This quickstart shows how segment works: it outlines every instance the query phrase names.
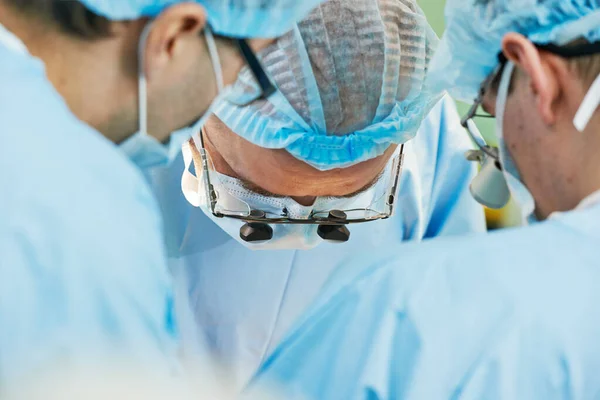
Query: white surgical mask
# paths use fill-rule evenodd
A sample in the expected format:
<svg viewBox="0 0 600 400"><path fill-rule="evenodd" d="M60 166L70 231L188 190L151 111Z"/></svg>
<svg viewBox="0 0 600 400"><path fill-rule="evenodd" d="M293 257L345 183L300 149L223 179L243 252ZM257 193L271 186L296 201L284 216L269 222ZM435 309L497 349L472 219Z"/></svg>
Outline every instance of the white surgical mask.
<svg viewBox="0 0 600 400"><path fill-rule="evenodd" d="M166 166L173 162L181 150L183 144L196 132L200 131L217 103L221 100L225 93L221 65L213 35L209 27L205 27L205 36L218 87L218 96L214 99L209 108L193 126L180 129L171 134L167 143L162 143L148 133L148 110L147 81L144 69L145 61L145 51L147 39L153 25L149 23L141 34L138 50L138 75L139 131L120 144L121 148L135 164L142 168Z"/></svg>
<svg viewBox="0 0 600 400"><path fill-rule="evenodd" d="M246 222L230 218L218 218L213 215L207 203L203 178L194 176L189 170L192 162L192 153L189 142L184 144L183 151L185 170L182 179L182 189L186 198L193 206L198 207L222 229L239 243L252 250L309 249L318 245L322 241L317 232L317 225L295 225L273 224L273 238L267 242L259 243L249 243L240 238L240 229ZM217 178L219 187L219 204L223 207L234 210L242 208L247 204L251 204L253 208L265 211L278 208L287 208L290 216L300 219L309 217L314 207L302 206L288 198L273 198L262 196L247 190L237 179L220 174L212 171L211 176ZM235 192L235 196L228 195ZM243 201L243 206L239 201Z"/></svg>
<svg viewBox="0 0 600 400"><path fill-rule="evenodd" d="M200 207L205 214L222 229L239 243L252 250L281 250L292 249L307 250L313 248L323 241L317 233L317 225L272 224L273 238L265 242L247 242L240 237L240 229L246 222L226 217L218 218L213 215L206 201L202 201ZM315 206L303 206L288 198L271 198L254 193L245 188L239 180L215 172L210 175L219 179L219 205L228 209L233 209L241 200L255 209L265 211L287 209L289 217L297 219L308 219ZM201 188L200 193L205 193L204 188ZM205 183L201 180L200 186ZM228 195L233 192L235 196Z"/></svg>
<svg viewBox="0 0 600 400"><path fill-rule="evenodd" d="M323 242L317 231L318 226L314 224L301 225L287 224L272 224L273 232L273 238L267 242L257 243L249 243L240 238L240 229L246 222L231 218L218 218L214 216L206 200L206 194L203 177L196 177L189 170L192 163L192 151L189 143L184 143L183 150L185 169L182 178L182 190L189 203L199 208L221 228L239 243L252 250L277 250L294 249L305 250L313 248ZM383 179L370 190L356 197L348 198L333 198L319 197L312 206L302 206L289 197L276 198L261 195L248 190L239 180L213 171L211 175L211 180L217 180L219 189L218 202L220 207L231 210L240 210L249 207L253 209L267 212L278 213L285 208L289 217L296 219L308 219L314 210L346 210L356 208L356 204L364 204L364 199L372 195L371 190L376 191L381 189L376 187L386 183Z"/></svg>
<svg viewBox="0 0 600 400"><path fill-rule="evenodd" d="M500 162L503 169L503 173L512 196L520 210L523 224L526 225L535 221L535 202L533 196L524 184L513 160L509 153L503 138L503 128L504 116L509 89L514 69L514 63L508 62L503 71L496 102L496 131L498 136L500 156Z"/></svg>

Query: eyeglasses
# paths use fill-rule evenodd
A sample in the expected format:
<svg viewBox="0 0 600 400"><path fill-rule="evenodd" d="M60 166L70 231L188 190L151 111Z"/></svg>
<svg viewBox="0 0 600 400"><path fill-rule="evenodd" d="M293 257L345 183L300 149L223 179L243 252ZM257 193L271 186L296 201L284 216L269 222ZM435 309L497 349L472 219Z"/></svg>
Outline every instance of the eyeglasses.
<svg viewBox="0 0 600 400"><path fill-rule="evenodd" d="M228 101L238 106L245 106L255 101L266 99L276 91L276 88L268 76L264 68L246 39L230 38L219 35L212 35L216 38L233 43L237 48L246 65L247 70L243 69L238 75L238 77L231 90L225 98ZM204 31L211 35L210 28ZM218 54L214 48L213 53Z"/></svg>
<svg viewBox="0 0 600 400"><path fill-rule="evenodd" d="M491 86L498 78L502 73L506 64L507 60L502 53L499 63L494 70L481 85L479 89L478 95L468 112L461 120L461 124L478 148L478 150L472 150L467 153L467 159L470 161L476 161L483 163L487 157L492 158L501 170L499 149L486 143L474 120L475 117L488 118L495 118L490 115L482 115L477 113L483 102L484 96Z"/></svg>
<svg viewBox="0 0 600 400"><path fill-rule="evenodd" d="M260 94L257 98L250 100L253 101L260 99L265 99L272 95L277 89L275 88L255 54L245 39L235 39L240 52L250 70L260 89Z"/></svg>
<svg viewBox="0 0 600 400"><path fill-rule="evenodd" d="M273 201L273 208L257 210L237 193L228 190L225 184L221 184L204 146L204 138L199 134L200 147L199 151L201 158L206 201L208 208L215 217L236 219L245 223L240 232L243 239L250 242L254 241L271 240L273 231L270 225L282 224L301 225L319 225L318 233L324 240L345 241L349 239L349 232L345 225L369 222L377 220L387 219L393 215L403 162L404 152L404 145L401 146L376 184L351 200L359 206L345 209L313 210L307 218L295 218L289 215L289 210L277 206L277 201Z"/></svg>
<svg viewBox="0 0 600 400"><path fill-rule="evenodd" d="M202 32L205 36L215 72L219 91L223 91L224 87L221 63L216 45L215 38L232 43L236 46L248 69L250 74L256 85L250 85L251 91L245 90L242 97L233 90L228 92L226 99L240 106L244 106L261 99L265 99L275 93L276 88L269 78L264 68L251 48L246 39L238 38L232 38L215 34L208 24ZM241 76L244 70L241 71L234 86L238 84Z"/></svg>
<svg viewBox="0 0 600 400"><path fill-rule="evenodd" d="M471 161L476 161L483 162L488 156L497 162L499 168L502 168L500 162L499 151L497 147L491 146L485 142L474 120L475 117L490 118L495 118L489 115L482 115L477 113L478 109L482 105L485 94L501 75L508 60L504 54L500 53L497 58L499 62L497 66L481 85L479 89L478 95L468 112L461 120L461 124L466 130L478 149L467 153L467 158ZM546 51L561 57L568 59L594 55L600 53L600 42L586 43L573 46L559 46L552 44L534 44L539 50Z"/></svg>

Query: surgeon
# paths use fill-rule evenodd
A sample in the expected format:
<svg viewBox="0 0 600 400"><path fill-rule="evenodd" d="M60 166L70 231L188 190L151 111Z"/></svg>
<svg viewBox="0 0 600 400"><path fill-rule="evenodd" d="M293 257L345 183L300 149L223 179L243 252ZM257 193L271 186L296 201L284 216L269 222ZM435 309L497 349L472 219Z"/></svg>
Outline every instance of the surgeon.
<svg viewBox="0 0 600 400"><path fill-rule="evenodd" d="M181 162L186 171L176 164L170 170L156 169L149 172L165 216L172 270L177 290L175 300L184 348L206 340L242 388L303 311L313 301L336 266L348 256L373 255L396 248L399 262L403 262L402 242L486 230L482 210L466 190L475 173L475 165L464 162L464 152L471 148L468 136L463 131L452 100L430 89L424 81L429 61L438 41L416 2L403 0L347 0L326 2L275 43L259 53L270 82L278 89L269 99L241 103L227 100L220 102L202 130L184 149ZM258 88L249 68L242 71L234 89L240 102Z"/></svg>
<svg viewBox="0 0 600 400"><path fill-rule="evenodd" d="M598 245L600 238L600 110L600 2L585 0L449 0L446 12L447 30L429 72L433 87L447 87L456 97L474 100L496 119L500 148L482 145L480 150L493 159L505 177L505 184L521 206L525 227L484 235L440 240L342 260L327 287L260 369L254 385L277 382L290 399L596 399L600 391L600 308ZM488 181L484 196L500 193L497 181ZM489 170L486 179L497 179Z"/></svg>
<svg viewBox="0 0 600 400"><path fill-rule="evenodd" d="M214 97L224 98L232 94L230 86L242 66L248 65L258 74L262 69L253 54L275 39L291 28L318 1L274 0L201 0L190 2L174 0L0 0L0 311L0 388L8 390L19 378L66 361L74 366L113 356L128 357L155 372L177 372L176 348L177 330L174 322L172 284L167 269L159 209L138 167L169 164L188 137L170 133L208 115ZM257 98L268 94L259 90Z"/></svg>

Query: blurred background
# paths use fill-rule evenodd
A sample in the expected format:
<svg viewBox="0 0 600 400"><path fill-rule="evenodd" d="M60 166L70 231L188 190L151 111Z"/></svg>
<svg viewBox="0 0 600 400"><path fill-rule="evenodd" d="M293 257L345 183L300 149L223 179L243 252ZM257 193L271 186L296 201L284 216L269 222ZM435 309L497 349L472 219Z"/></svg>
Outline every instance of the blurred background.
<svg viewBox="0 0 600 400"><path fill-rule="evenodd" d="M494 210L486 209L486 213L488 221L488 225L490 229L495 229L504 227L515 226L519 224L518 210L515 205L511 201L503 210ZM417 1L426 14L429 21L440 38L444 30L444 14L445 0L417 0ZM492 144L496 144L495 131L495 121L492 119L480 119L476 121L482 134L488 143ZM461 102L457 102L458 111L461 116L467 113L469 106Z"/></svg>

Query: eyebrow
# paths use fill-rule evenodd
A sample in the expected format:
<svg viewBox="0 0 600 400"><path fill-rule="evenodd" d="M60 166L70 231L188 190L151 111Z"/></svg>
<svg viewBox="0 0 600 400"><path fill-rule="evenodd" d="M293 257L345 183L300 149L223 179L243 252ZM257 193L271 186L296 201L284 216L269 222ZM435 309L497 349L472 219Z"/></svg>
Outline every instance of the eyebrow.
<svg viewBox="0 0 600 400"><path fill-rule="evenodd" d="M237 178L245 189L262 196L277 198L282 198L291 197L293 196L281 195L275 194L250 181L238 177ZM348 194L340 196L314 196L317 197L327 197L335 199L346 199L354 197L359 195L369 190L377 184L383 175L385 170L380 172L377 176L367 184L358 190Z"/></svg>

